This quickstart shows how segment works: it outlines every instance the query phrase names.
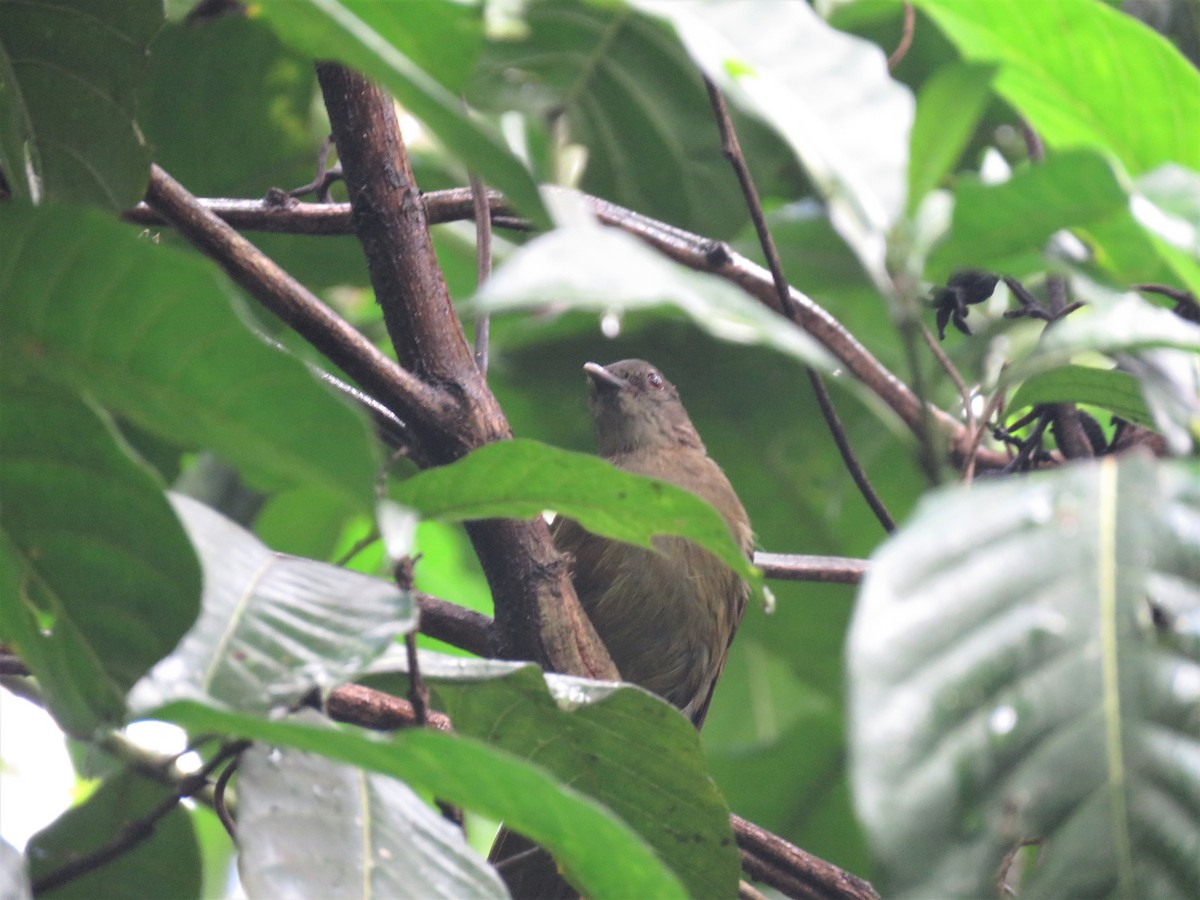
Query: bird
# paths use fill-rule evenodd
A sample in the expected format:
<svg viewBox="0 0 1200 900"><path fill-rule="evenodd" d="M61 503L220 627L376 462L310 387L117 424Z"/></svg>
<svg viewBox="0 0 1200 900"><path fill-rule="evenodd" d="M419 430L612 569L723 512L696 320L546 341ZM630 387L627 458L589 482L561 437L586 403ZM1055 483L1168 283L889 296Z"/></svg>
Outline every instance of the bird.
<svg viewBox="0 0 1200 900"><path fill-rule="evenodd" d="M680 709L699 731L705 721L716 685L747 603L749 586L719 558L684 538L656 535L651 550L590 533L574 520L559 516L550 525L556 548L568 560L576 593L623 679L651 691ZM649 362L630 358L604 366L590 361L583 368L590 382L589 401L600 456L622 470L671 482L708 502L722 515L740 549L751 558L753 537L747 513L723 470L711 459L680 398L678 390ZM518 900L567 900L580 896L565 881L549 854L524 837L502 828L488 857L497 865L512 896Z"/></svg>
<svg viewBox="0 0 1200 900"><path fill-rule="evenodd" d="M570 562L575 591L623 679L647 689L678 707L699 730L705 720L715 686L747 604L748 585L717 557L682 537L656 536L651 550L592 534L572 519L560 517L551 525L555 546ZM724 472L709 455L675 388L652 363L630 358L604 366L590 361L583 368L590 382L589 401L600 456L622 470L667 481L710 503L723 517L740 549L750 558L754 541L748 515Z"/></svg>

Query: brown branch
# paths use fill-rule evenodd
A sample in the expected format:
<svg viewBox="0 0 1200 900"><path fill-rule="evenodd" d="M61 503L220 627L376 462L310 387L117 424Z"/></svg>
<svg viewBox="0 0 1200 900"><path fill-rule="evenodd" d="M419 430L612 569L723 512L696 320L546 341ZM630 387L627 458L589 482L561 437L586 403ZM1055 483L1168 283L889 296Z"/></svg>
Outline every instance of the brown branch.
<svg viewBox="0 0 1200 900"><path fill-rule="evenodd" d="M423 422L419 437L429 463L451 462L475 447L512 436L506 418L477 367L450 299L432 244L424 202L414 181L391 98L355 73L337 64L321 63L317 70L353 211L353 228L364 250L370 279L398 357L407 368L454 399L450 409L434 422ZM491 520L468 523L467 529L492 590L496 611L493 654L508 658L531 659L554 671L599 678L616 678L617 671L575 596L566 565L554 549L547 525L539 518L532 521Z"/></svg>
<svg viewBox="0 0 1200 900"><path fill-rule="evenodd" d="M772 278L766 270L729 249L724 243L699 236L598 198L582 195L600 222L628 232L682 265L721 277L737 285L772 309L780 311ZM921 405L916 395L902 381L878 362L833 316L808 297L791 288L790 293L800 327L826 348L855 378L893 410L911 431L920 433L922 422ZM217 199L202 201L214 212L247 229L260 228L306 234L312 218L320 216L328 230L319 233L350 233L350 210L347 204L327 205L297 204L289 210L264 210L264 203ZM469 189L426 194L430 222L442 222L472 218ZM930 413L949 440L951 458L960 464L971 451L973 434L965 425L943 411L934 409ZM528 223L514 216L495 191L489 191L493 225L528 230ZM1001 469L1009 462L1002 452L980 449L976 463L983 469ZM126 213L126 218L140 225L162 224L140 207Z"/></svg>
<svg viewBox="0 0 1200 900"><path fill-rule="evenodd" d="M331 692L325 703L325 712L334 720L375 730L387 731L411 727L421 727L420 718L410 701L383 692L359 685L350 684L337 687ZM453 732L449 716L434 710L427 710L424 726L445 732Z"/></svg>
<svg viewBox="0 0 1200 900"><path fill-rule="evenodd" d="M878 900L879 895L868 882L791 844L783 839L736 815L730 815L743 862L743 870L754 879L768 884L790 897L808 900Z"/></svg>
<svg viewBox="0 0 1200 900"><path fill-rule="evenodd" d="M866 560L851 558L792 554L782 554L757 551L754 555L754 564L763 570L765 577L776 580L856 584L860 582L870 566Z"/></svg>

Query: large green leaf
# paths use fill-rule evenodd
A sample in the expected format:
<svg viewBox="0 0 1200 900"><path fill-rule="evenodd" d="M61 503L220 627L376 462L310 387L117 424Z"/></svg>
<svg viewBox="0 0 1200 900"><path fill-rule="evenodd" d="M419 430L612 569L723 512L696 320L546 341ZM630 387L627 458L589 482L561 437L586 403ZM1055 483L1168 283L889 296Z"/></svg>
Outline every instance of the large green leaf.
<svg viewBox="0 0 1200 900"><path fill-rule="evenodd" d="M134 121L137 102L136 91L144 73L146 46L162 23L162 4L156 0L41 0L35 3L0 2L0 167L17 195L27 199L93 203L113 209L124 209L141 199L148 178L150 156Z"/></svg>
<svg viewBox="0 0 1200 900"><path fill-rule="evenodd" d="M696 730L675 708L642 690L541 673L536 667L443 657L422 653L421 674L454 722L456 731L482 740L539 764L577 790L601 802L634 828L683 881L691 896L733 896L740 865L729 823L729 809L709 777Z"/></svg>
<svg viewBox="0 0 1200 900"><path fill-rule="evenodd" d="M931 17L969 60L998 64L993 87L1023 115L1051 148L1085 146L1116 155L1131 174L1138 175L1169 161L1200 170L1200 73L1164 38L1136 20L1094 0L1057 0L1038 3L1010 0L965 3L960 0L917 0L915 5Z"/></svg>
<svg viewBox="0 0 1200 900"><path fill-rule="evenodd" d="M201 885L201 857L188 811L180 803L155 823L148 837L100 867L49 891L39 892L38 897L71 900L103 897L115 900L137 900L148 897L199 897ZM37 880L106 845L127 828L134 828L174 790L144 775L126 769L107 779L85 802L73 808L32 838L27 849L31 878Z"/></svg>
<svg viewBox="0 0 1200 900"><path fill-rule="evenodd" d="M438 7L455 5L444 0L423 4L385 4L364 0L264 0L257 6L284 41L317 60L337 60L362 72L385 86L405 108L424 123L458 158L479 173L489 185L503 191L511 203L540 227L547 227L550 222L532 177L491 128L472 119L464 110L461 100L428 71L438 66L432 61L476 52L479 35L456 27L442 28L445 17L437 13Z"/></svg>
<svg viewBox="0 0 1200 900"><path fill-rule="evenodd" d="M238 777L239 875L249 897L329 897L348 896L470 898L508 898L508 894L496 871L467 845L465 835L401 781L311 754L257 745L240 757ZM305 710L296 719L318 727L325 721L312 710Z"/></svg>
<svg viewBox="0 0 1200 900"><path fill-rule="evenodd" d="M665 482L628 473L595 456L558 449L531 440L510 440L485 445L453 463L423 471L394 487L392 497L399 503L415 510L424 518L458 521L503 517L531 518L551 509L574 520L593 533L650 548L655 535L671 534L686 537L715 554L752 584L761 585L761 576L737 547L726 523L713 508L690 492Z"/></svg>
<svg viewBox="0 0 1200 900"><path fill-rule="evenodd" d="M1194 464L1163 464L1141 457L1073 465L1056 473L944 492L926 503L875 557L860 599L849 643L853 760L857 805L884 866L888 896L991 896L1001 863L1022 841L1040 841L1037 865L1021 882L1022 897L1109 896L1189 897L1200 891L1200 582L1200 477Z"/></svg>
<svg viewBox="0 0 1200 900"><path fill-rule="evenodd" d="M556 781L541 768L471 739L421 728L404 731L385 737L262 719L210 708L191 702L177 702L157 711L156 716L181 725L196 733L221 732L303 750L404 780L410 787L503 821L551 850L567 877L587 895L597 897L650 896L668 898L687 896L681 884L634 832L600 805Z"/></svg>
<svg viewBox="0 0 1200 900"><path fill-rule="evenodd" d="M417 626L413 600L393 583L320 562L274 553L247 531L202 504L181 494L170 497L198 552L205 572L202 615L177 649L136 686L130 698L131 706L142 711L179 696L212 699L234 709L263 712L293 703L314 688L327 689L351 679L399 636Z"/></svg>
<svg viewBox="0 0 1200 900"><path fill-rule="evenodd" d="M779 3L768 0L714 0L686 3L675 0L630 0L636 6L670 21L705 73L729 90L733 98L772 125L792 148L829 206L832 221L878 283L887 284L884 236L903 211L914 100L905 87L889 79L883 52L875 45L831 28L805 3Z"/></svg>
<svg viewBox="0 0 1200 900"><path fill-rule="evenodd" d="M229 304L239 302L227 281L193 256L137 238L136 232L96 213L64 208L29 210L9 207L0 212L0 377L18 378L30 370L90 394L104 406L177 443L214 450L235 466L254 487L271 489L298 484L323 487L348 506L368 507L374 479L374 449L366 423L313 377L299 361L257 340Z"/></svg>
<svg viewBox="0 0 1200 900"><path fill-rule="evenodd" d="M571 225L540 236L519 250L490 278L477 296L477 308L484 312L501 312L525 308L583 309L606 313L643 310L666 305L677 307L717 338L742 343L762 343L824 371L833 371L833 360L809 335L723 279L689 270L648 248L629 234L592 225Z"/></svg>
<svg viewBox="0 0 1200 900"><path fill-rule="evenodd" d="M965 179L956 187L953 219L949 233L931 254L925 276L941 283L957 268L974 267L1020 276L1044 268L1042 253L1046 241L1058 230L1104 222L1123 213L1128 215L1129 199L1107 160L1093 151L1079 150L1053 154L1044 163L1019 170L1005 183L989 185L974 179ZM1146 251L1153 255L1153 247L1143 238Z"/></svg>
<svg viewBox="0 0 1200 900"><path fill-rule="evenodd" d="M728 162L721 156L718 134L706 93L693 61L664 24L621 5L555 1L530 4L524 13L522 35L491 42L471 85L471 101L492 112L523 109L550 123L565 115L571 142L588 148L581 184L582 189L684 228L722 237L747 218L744 203Z"/></svg>
<svg viewBox="0 0 1200 900"><path fill-rule="evenodd" d="M100 723L114 724L124 718L124 694L153 664L166 655L195 620L199 609L200 570L188 540L153 475L129 455L111 426L74 395L45 385L8 385L0 391L0 525L14 571L0 585L0 631L40 680L50 706L62 726L72 734L87 735Z"/></svg>

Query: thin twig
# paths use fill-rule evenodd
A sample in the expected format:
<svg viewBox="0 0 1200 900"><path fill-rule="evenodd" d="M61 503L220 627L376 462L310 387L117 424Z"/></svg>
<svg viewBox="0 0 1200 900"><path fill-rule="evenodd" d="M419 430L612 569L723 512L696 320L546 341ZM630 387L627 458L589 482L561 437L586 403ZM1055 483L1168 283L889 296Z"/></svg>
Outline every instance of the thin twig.
<svg viewBox="0 0 1200 900"><path fill-rule="evenodd" d="M221 773L216 782L213 792L213 809L235 845L237 844L237 828L235 820L228 808L226 801L226 793L229 781L237 770L240 757L232 760Z"/></svg>
<svg viewBox="0 0 1200 900"><path fill-rule="evenodd" d="M887 63L889 72L895 69L906 55L910 48L912 43L915 25L915 11L912 3L905 1L904 6L903 28L900 41L888 58Z"/></svg>
<svg viewBox="0 0 1200 900"><path fill-rule="evenodd" d="M772 277L779 308L790 321L798 323L791 293L775 243L769 229L758 193L743 153L724 98L713 81L705 74L704 81L719 131L723 153L735 172ZM894 521L869 480L850 444L822 377L811 367L806 367L809 380L826 423L845 464L860 492L887 533L895 529Z"/></svg>

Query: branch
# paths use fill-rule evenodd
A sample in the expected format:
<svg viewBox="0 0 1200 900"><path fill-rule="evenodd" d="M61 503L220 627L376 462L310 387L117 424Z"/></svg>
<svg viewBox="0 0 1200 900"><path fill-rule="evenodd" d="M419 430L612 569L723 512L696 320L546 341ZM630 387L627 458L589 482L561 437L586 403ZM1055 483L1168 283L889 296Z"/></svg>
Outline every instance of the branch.
<svg viewBox="0 0 1200 900"><path fill-rule="evenodd" d="M766 270L729 249L726 244L687 232L601 199L582 195L601 223L627 231L682 265L727 279L774 310L780 311L772 278ZM921 401L904 383L882 365L830 313L801 293L789 288L799 324L858 380L891 408L914 434L922 433ZM347 204L328 205L296 204L292 212L269 209L263 203L229 200L204 200L213 211L248 229L258 228L309 234L310 220L319 214L328 233L351 233L350 212ZM470 190L460 189L425 194L430 223L470 219ZM942 410L932 409L930 414L949 441L951 459L961 465L973 449L973 431ZM489 190L493 225L529 230L528 223L514 216L511 209L499 201L499 195ZM981 469L1002 469L1009 462L1006 454L993 450L978 450L976 464ZM160 224L139 206L124 215L128 220L145 225ZM289 227L289 216L295 214L295 222Z"/></svg>
<svg viewBox="0 0 1200 900"><path fill-rule="evenodd" d="M317 70L353 211L353 229L363 248L370 277L398 358L407 368L454 399L450 407L434 421L422 423L417 438L431 464L450 462L482 444L512 436L507 420L477 367L453 307L432 244L424 202L415 183L391 99L356 73L333 63L320 63ZM534 660L553 671L604 679L617 678L616 669L576 597L566 565L553 546L547 525L539 518L532 521L490 520L468 523L467 530L491 587L496 609L494 652L502 657Z"/></svg>

